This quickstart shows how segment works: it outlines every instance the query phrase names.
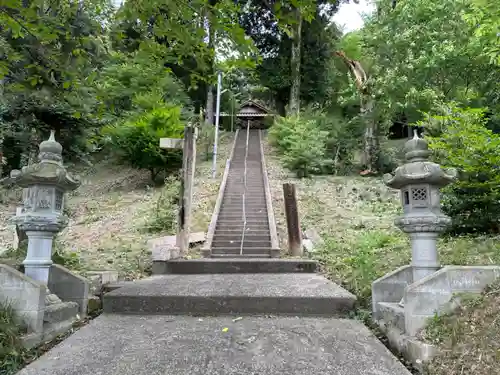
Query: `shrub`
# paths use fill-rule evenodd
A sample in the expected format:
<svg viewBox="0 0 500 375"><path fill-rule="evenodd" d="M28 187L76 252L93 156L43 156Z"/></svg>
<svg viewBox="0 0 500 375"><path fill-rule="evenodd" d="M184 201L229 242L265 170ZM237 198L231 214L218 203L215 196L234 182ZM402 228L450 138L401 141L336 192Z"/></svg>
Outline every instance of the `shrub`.
<svg viewBox="0 0 500 375"><path fill-rule="evenodd" d="M452 233L476 233L499 232L500 226L500 152L500 135L486 128L485 109L463 109L452 103L442 108L439 114L435 115L426 114L425 124L429 126L434 137L429 137L430 146L435 152L435 158L445 167L452 167L457 168L460 180L443 190L443 211L453 218L453 225L451 229Z"/></svg>
<svg viewBox="0 0 500 375"><path fill-rule="evenodd" d="M153 182L161 170L170 171L180 168L182 161L182 150L167 150L159 148L160 142L160 138L182 138L184 126L181 120L181 109L176 106L165 106L165 107L154 109L133 119L117 124L105 127L102 133L124 162L130 164L132 167L140 169L148 169L151 173Z"/></svg>
<svg viewBox="0 0 500 375"><path fill-rule="evenodd" d="M199 132L197 140L197 146L200 154L205 161L211 160L212 156L212 149L214 141L215 135L215 126L203 125L199 128Z"/></svg>
<svg viewBox="0 0 500 375"><path fill-rule="evenodd" d="M283 154L283 161L285 166L296 173L298 177L306 177L312 173L321 173L329 161L326 157L326 145L328 132L320 130L316 121L302 118L298 116L277 119L275 126L271 127L270 132L270 136L272 141Z"/></svg>
<svg viewBox="0 0 500 375"><path fill-rule="evenodd" d="M27 351L23 348L19 338L24 332L18 324L18 320L14 311L10 306L0 306L0 374L4 375L14 374L21 368L22 368L26 359Z"/></svg>
<svg viewBox="0 0 500 375"><path fill-rule="evenodd" d="M152 215L146 224L145 229L149 232L162 232L175 233L177 221L178 206L180 182L171 176L165 180L165 185L156 203L156 205Z"/></svg>
<svg viewBox="0 0 500 375"><path fill-rule="evenodd" d="M318 110L308 109L298 116L277 119L269 131L270 139L272 143L283 156L284 163L287 167L296 172L298 176L306 176L312 173L347 173L352 166L355 152L361 138L358 134L357 125L346 121L341 116L324 113Z"/></svg>

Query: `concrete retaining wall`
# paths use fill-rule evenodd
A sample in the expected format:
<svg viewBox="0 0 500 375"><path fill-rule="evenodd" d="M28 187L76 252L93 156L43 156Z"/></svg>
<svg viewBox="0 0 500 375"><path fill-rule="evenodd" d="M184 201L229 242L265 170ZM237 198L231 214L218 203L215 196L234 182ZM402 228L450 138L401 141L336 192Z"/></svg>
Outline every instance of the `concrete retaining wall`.
<svg viewBox="0 0 500 375"><path fill-rule="evenodd" d="M372 284L372 296L373 318L376 319L380 319L381 317L378 310L378 302L388 302L399 303L403 298L405 294L405 290L408 285L412 284L413 280L412 265L407 265L399 268L392 272L391 272L376 280Z"/></svg>
<svg viewBox="0 0 500 375"><path fill-rule="evenodd" d="M481 293L486 287L500 277L500 266L446 266L435 273L424 278L412 284L406 288L404 300L405 318L405 330L407 335L414 336L426 325L427 320L437 314L447 313L455 307L459 300L455 303L454 298L457 294L464 293Z"/></svg>
<svg viewBox="0 0 500 375"><path fill-rule="evenodd" d="M55 294L64 302L76 302L79 306L79 313L81 318L85 317L87 314L88 301L89 297L90 283L88 279L75 274L61 265L53 264L51 267L49 275L48 286L51 292Z"/></svg>
<svg viewBox="0 0 500 375"><path fill-rule="evenodd" d="M45 298L47 293L47 289L44 285L40 284L13 268L4 264L0 264L0 304L12 306L19 316L23 324L28 330L28 332L43 332L43 319L45 307Z"/></svg>

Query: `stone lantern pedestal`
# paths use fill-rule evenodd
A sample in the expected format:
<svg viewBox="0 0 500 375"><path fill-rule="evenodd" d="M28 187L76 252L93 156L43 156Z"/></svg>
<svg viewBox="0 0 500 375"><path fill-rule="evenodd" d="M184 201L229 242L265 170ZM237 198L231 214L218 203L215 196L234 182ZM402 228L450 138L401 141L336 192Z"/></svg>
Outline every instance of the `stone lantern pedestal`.
<svg viewBox="0 0 500 375"><path fill-rule="evenodd" d="M52 264L52 246L55 235L67 225L67 218L63 215L64 199L65 192L73 190L79 186L79 182L69 175L62 163L62 146L56 141L52 130L49 140L41 143L39 147L39 163L24 167L20 170L11 171L12 182L25 189L23 196L23 205L20 213L14 217L11 221L20 227L18 228L25 232L28 238L28 250L26 258L23 263L25 268L25 274L31 278L45 285L48 283L50 268Z"/></svg>
<svg viewBox="0 0 500 375"><path fill-rule="evenodd" d="M448 312L460 302L455 298L460 292L479 293L490 283L500 276L500 267L496 266L481 267L477 266L441 266L438 255L437 242L439 236L451 222L450 218L442 213L440 207L440 189L453 182L456 177L456 171L444 169L439 165L428 160L430 155L427 142L416 135L405 144L406 163L397 168L394 173L385 175L384 180L389 187L400 190L403 215L395 219L395 225L410 236L412 260L410 265L403 266L385 275L372 283L372 299L373 319L386 334L391 345L395 347L418 368L426 361L432 358L436 350L433 346L419 341L416 337L418 332L427 325L428 320L439 314Z"/></svg>
<svg viewBox="0 0 500 375"><path fill-rule="evenodd" d="M50 138L39 145L38 163L30 165L19 170L12 171L9 181L23 188L23 203L11 220L28 238L28 249L24 264L25 274L20 273L17 269L0 264L0 303L8 302L18 314L28 332L21 339L24 346L31 347L50 340L70 329L74 322L86 316L89 297L89 281L65 268L52 262L52 248L54 237L68 224L63 212L65 192L73 190L79 186L79 182L68 174L62 163L62 146L54 139L54 132L51 132Z"/></svg>
<svg viewBox="0 0 500 375"><path fill-rule="evenodd" d="M395 170L394 175L386 174L383 179L387 186L401 191L401 203L403 207L403 215L395 220L395 224L403 231L410 236L412 247L412 264L413 282L418 280L437 271L440 267L437 246L438 235L443 232L451 222L450 218L442 213L440 207L440 189L453 182L456 177L456 170L445 171L439 165L428 160L430 153L427 142L419 137L415 131L415 136L405 144L405 153L406 163Z"/></svg>

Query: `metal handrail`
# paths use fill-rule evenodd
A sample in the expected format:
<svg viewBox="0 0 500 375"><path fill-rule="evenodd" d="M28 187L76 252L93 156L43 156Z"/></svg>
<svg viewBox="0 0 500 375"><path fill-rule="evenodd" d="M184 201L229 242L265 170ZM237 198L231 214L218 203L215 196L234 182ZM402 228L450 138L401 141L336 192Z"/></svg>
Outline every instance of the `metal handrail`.
<svg viewBox="0 0 500 375"><path fill-rule="evenodd" d="M243 207L242 213L243 217L243 226L241 239L240 246L240 255L243 255L243 246L245 238L246 227L247 223L246 218L246 202L247 180L247 160L248 156L249 134L249 120L247 124L246 146L244 164L244 188L242 198L242 203Z"/></svg>

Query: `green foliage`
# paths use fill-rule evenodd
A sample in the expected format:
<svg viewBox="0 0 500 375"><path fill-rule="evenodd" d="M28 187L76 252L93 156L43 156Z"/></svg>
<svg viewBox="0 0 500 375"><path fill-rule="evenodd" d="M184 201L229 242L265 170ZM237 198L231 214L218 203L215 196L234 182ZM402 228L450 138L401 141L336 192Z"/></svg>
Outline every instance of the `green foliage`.
<svg viewBox="0 0 500 375"><path fill-rule="evenodd" d="M109 116L108 111L116 117L122 117L133 113L160 107L166 102L178 105L187 110L190 108L190 100L180 82L162 64L143 53L136 52L129 55L114 53L109 64L104 67L96 84L99 98L102 102L103 115Z"/></svg>
<svg viewBox="0 0 500 375"><path fill-rule="evenodd" d="M490 63L500 66L500 45L499 41L500 35L500 5L498 2L485 0L471 0L471 10L463 15L463 17L474 30L474 35L478 41L477 46L480 53L490 59Z"/></svg>
<svg viewBox="0 0 500 375"><path fill-rule="evenodd" d="M443 107L438 114L426 114L426 120L419 125L429 125L430 131L436 135L429 138L431 149L435 150L436 157L443 166L457 168L460 174L459 181L449 187L444 191L443 204L443 210L454 219L452 231L456 233L475 233L500 232L500 155L498 151L500 147L500 135L486 128L485 109L460 108L456 104L452 103Z"/></svg>
<svg viewBox="0 0 500 375"><path fill-rule="evenodd" d="M329 161L326 157L326 145L328 132L320 129L316 121L298 116L293 116L286 118L280 118L275 121L275 125L270 129L269 133L271 141L282 153L285 166L296 173L298 177L306 177L313 173L319 173L325 168Z"/></svg>
<svg viewBox="0 0 500 375"><path fill-rule="evenodd" d="M102 132L104 137L118 154L124 162L135 168L149 170L153 181L161 170L167 171L178 169L182 161L182 152L179 150L165 150L160 148L160 138L182 138L183 135L184 125L181 119L181 109L177 106L171 105L167 105L161 108L157 108L126 121L105 127Z"/></svg>
<svg viewBox="0 0 500 375"><path fill-rule="evenodd" d="M152 215L146 223L145 228L148 232L158 233L159 232L171 234L175 234L176 230L178 209L178 205L180 190L180 181L170 175L165 181L165 185L162 189L161 194L156 203L154 210L152 210Z"/></svg>
<svg viewBox="0 0 500 375"><path fill-rule="evenodd" d="M244 6L250 8L240 18L240 23L245 30L246 34L252 38L262 57L256 70L259 83L270 91L277 106L277 110L280 115L285 115L285 108L289 100L292 81L291 57L294 29L297 23L297 9L305 20L302 24L301 43L301 70L300 99L305 104L318 102L323 103L329 99L328 93L330 89L328 77L329 62L333 51L333 43L340 35L336 27L330 23L329 16L334 13L339 1L279 1L263 2L259 0L244 1Z"/></svg>
<svg viewBox="0 0 500 375"><path fill-rule="evenodd" d="M26 351L23 347L19 339L24 332L23 328L19 325L19 321L14 310L10 305L0 305L0 375L13 375L23 367L25 361Z"/></svg>
<svg viewBox="0 0 500 375"><path fill-rule="evenodd" d="M214 143L215 135L215 126L204 125L204 126L199 127L199 132L197 140L197 145L199 148L200 153L205 161L211 160L212 156L212 148Z"/></svg>
<svg viewBox="0 0 500 375"><path fill-rule="evenodd" d="M347 174L351 171L354 164L355 152L359 146L362 133L362 126L354 121L347 121L341 116L337 114L330 114L314 109L308 108L298 116L277 119L270 128L269 133L271 142L283 156L283 160L286 166L297 173L301 177L319 173Z"/></svg>
<svg viewBox="0 0 500 375"><path fill-rule="evenodd" d="M47 137L49 129L55 129L59 140L68 154L81 158L86 149L85 139L98 125L98 119L94 116L96 103L92 82L101 64L107 55L107 47L104 35L105 29L103 20L109 16L110 6L107 0L91 0L84 3L61 1L52 1L49 6L46 1L40 0L27 1L9 0L2 3L0 14L0 78L3 79L0 109L0 120L3 132L0 136L6 151L7 166L3 173L8 173L11 169L26 165L33 156L42 137Z"/></svg>

